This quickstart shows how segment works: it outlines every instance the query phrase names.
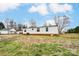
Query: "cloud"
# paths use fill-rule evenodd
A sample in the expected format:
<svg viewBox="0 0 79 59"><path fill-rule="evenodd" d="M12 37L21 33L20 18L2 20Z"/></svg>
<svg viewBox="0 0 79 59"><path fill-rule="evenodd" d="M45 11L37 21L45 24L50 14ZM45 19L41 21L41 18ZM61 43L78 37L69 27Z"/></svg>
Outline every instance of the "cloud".
<svg viewBox="0 0 79 59"><path fill-rule="evenodd" d="M32 6L29 10L29 12L34 13L32 12L37 12L37 8L34 6Z"/></svg>
<svg viewBox="0 0 79 59"><path fill-rule="evenodd" d="M42 15L47 15L48 14L47 5L45 4L40 4L37 6L33 5L29 10L29 12L34 13L32 12L36 12Z"/></svg>
<svg viewBox="0 0 79 59"><path fill-rule="evenodd" d="M52 3L54 4L49 3L51 4L33 4L31 8L29 10L30 14L31 13L37 12L42 15L46 15L50 13L48 12L56 13L54 14L58 13L62 13L71 12L73 7L71 6L73 5L67 4L60 4Z"/></svg>
<svg viewBox="0 0 79 59"><path fill-rule="evenodd" d="M46 26L52 25L56 25L54 20L50 19L52 20L46 20L45 22Z"/></svg>
<svg viewBox="0 0 79 59"><path fill-rule="evenodd" d="M19 7L21 5L17 3L0 3L0 12L6 12L6 11L15 9Z"/></svg>
<svg viewBox="0 0 79 59"><path fill-rule="evenodd" d="M52 11L54 13L64 13L68 11L68 12L72 11L72 6L68 4L49 4L49 8L51 12Z"/></svg>

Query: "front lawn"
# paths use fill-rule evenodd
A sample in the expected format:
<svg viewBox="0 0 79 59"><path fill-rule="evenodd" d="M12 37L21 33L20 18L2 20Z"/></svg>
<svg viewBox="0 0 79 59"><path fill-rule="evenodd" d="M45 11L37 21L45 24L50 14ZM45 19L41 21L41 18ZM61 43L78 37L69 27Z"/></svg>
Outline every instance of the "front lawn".
<svg viewBox="0 0 79 59"><path fill-rule="evenodd" d="M0 55L5 56L75 56L79 55L79 34L63 34L65 35L55 36L40 36L26 35L0 35Z"/></svg>

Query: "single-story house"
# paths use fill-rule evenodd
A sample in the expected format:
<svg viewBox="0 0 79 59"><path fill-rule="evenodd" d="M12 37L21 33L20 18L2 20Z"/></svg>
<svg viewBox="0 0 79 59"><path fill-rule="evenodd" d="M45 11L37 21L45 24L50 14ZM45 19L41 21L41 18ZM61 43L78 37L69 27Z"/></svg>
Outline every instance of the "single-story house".
<svg viewBox="0 0 79 59"><path fill-rule="evenodd" d="M0 34L8 34L9 33L7 29L2 29L4 30L0 30Z"/></svg>
<svg viewBox="0 0 79 59"><path fill-rule="evenodd" d="M15 29L11 29L9 30L10 34L15 34L16 32L16 30Z"/></svg>
<svg viewBox="0 0 79 59"><path fill-rule="evenodd" d="M16 30L15 29L11 29L7 30L8 29L2 29L1 31L0 29L0 34L15 34L16 32Z"/></svg>
<svg viewBox="0 0 79 59"><path fill-rule="evenodd" d="M59 34L58 31L58 26L57 25L54 25L50 26L46 26L34 27L24 28L23 30L23 34Z"/></svg>

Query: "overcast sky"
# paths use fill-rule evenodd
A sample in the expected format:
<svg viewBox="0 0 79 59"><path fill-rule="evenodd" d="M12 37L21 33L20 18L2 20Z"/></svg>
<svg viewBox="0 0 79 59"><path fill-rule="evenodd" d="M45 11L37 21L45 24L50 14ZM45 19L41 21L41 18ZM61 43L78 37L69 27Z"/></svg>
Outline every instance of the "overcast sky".
<svg viewBox="0 0 79 59"><path fill-rule="evenodd" d="M74 27L79 25L79 4L75 3L67 4L68 3L60 4L53 4L49 3L47 4L43 3L45 4L40 4L34 3L36 4L32 3L28 3L24 4L26 3L20 4L21 3L17 4L16 3L14 4L7 4L9 3L4 4L6 3L2 4L0 2L0 21L2 21L6 18L10 18L17 22L18 23L28 23L28 21L32 19L36 20L38 26L39 26L43 25L45 21L52 23L50 22L55 23L53 21L53 17L56 15L60 15L60 16L64 15L68 15L70 18L71 24L70 22L70 27Z"/></svg>

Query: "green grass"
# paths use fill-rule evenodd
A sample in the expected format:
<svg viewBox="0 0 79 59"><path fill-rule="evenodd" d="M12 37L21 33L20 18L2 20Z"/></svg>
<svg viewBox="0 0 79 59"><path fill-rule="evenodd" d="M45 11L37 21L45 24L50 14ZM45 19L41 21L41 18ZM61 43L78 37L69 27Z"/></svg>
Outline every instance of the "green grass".
<svg viewBox="0 0 79 59"><path fill-rule="evenodd" d="M23 46L23 44L21 44L18 42L13 41L5 42L1 41L3 42L0 42L0 55L9 56L9 55L18 56L16 55L21 56L23 55L24 56L28 55L26 56L45 56L43 55L47 56L45 55L50 56L56 56L63 55L67 56L76 55L72 53L71 54L70 50L68 50L60 47L63 45L59 44L33 44L29 46L27 45Z"/></svg>
<svg viewBox="0 0 79 59"><path fill-rule="evenodd" d="M25 35L0 35L0 55L3 56L79 56L79 34L63 34L65 35L55 36L39 36L27 35L29 36Z"/></svg>

